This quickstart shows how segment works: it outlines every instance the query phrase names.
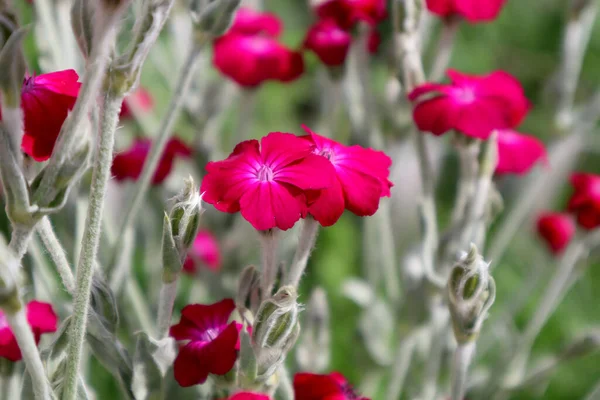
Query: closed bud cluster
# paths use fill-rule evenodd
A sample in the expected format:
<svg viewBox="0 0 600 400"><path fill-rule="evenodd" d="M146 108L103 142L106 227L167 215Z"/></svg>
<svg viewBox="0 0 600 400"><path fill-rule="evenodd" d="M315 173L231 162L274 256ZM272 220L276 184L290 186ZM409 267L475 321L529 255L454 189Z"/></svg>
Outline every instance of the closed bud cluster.
<svg viewBox="0 0 600 400"><path fill-rule="evenodd" d="M194 21L194 25L196 33L196 40L201 41L205 40L206 35L213 37L217 37L223 35L231 25L236 11L242 0L213 0L207 3L207 0L196 0L192 2L192 14Z"/></svg>
<svg viewBox="0 0 600 400"><path fill-rule="evenodd" d="M264 382L273 375L297 340L300 330L298 319L300 307L297 301L297 292L293 286L284 286L278 290L276 294L262 303L256 315L252 333L254 350L257 362L257 379Z"/></svg>
<svg viewBox="0 0 600 400"><path fill-rule="evenodd" d="M470 252L462 256L452 269L447 288L451 316L456 340L460 344L471 342L477 339L480 329L489 309L495 300L495 283L489 272L489 264L483 260L475 245L471 244Z"/></svg>

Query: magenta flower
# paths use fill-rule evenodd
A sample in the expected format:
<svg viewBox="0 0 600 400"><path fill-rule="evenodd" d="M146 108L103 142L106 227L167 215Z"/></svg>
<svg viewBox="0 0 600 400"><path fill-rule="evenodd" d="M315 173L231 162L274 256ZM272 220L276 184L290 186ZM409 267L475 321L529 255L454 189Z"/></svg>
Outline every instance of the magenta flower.
<svg viewBox="0 0 600 400"><path fill-rule="evenodd" d="M339 66L343 64L348 53L352 39L352 37L350 33L342 29L332 20L322 20L313 25L307 33L304 43L304 47L314 52L325 65L330 66Z"/></svg>
<svg viewBox="0 0 600 400"><path fill-rule="evenodd" d="M228 400L268 400L271 398L267 395L262 393L244 392L240 392L230 396Z"/></svg>
<svg viewBox="0 0 600 400"><path fill-rule="evenodd" d="M345 29L350 29L358 22L362 21L374 26L383 20L387 16L386 7L386 0L329 0L319 3L315 11L321 19L333 19L341 27Z"/></svg>
<svg viewBox="0 0 600 400"><path fill-rule="evenodd" d="M568 204L568 210L572 212L577 216L577 220L580 226L588 230L592 230L600 226L600 175L585 173L576 173L571 176L571 183L574 189L574 192L571 197Z"/></svg>
<svg viewBox="0 0 600 400"><path fill-rule="evenodd" d="M26 309L27 321L31 328L37 344L38 344L42 334L55 332L57 330L58 318L50 304L37 301L32 301L27 304ZM0 356L14 362L21 360L22 356L19 347L12 331L7 322L5 314L0 309Z"/></svg>
<svg viewBox="0 0 600 400"><path fill-rule="evenodd" d="M151 94L144 88L140 87L128 96L127 101L123 102L119 118L123 120L133 118L133 114L131 110L128 105L128 101L132 101L140 111L147 112L151 111L154 105L154 103Z"/></svg>
<svg viewBox="0 0 600 400"><path fill-rule="evenodd" d="M151 140L147 139L136 139L129 149L118 154L114 158L111 171L117 181L132 180L137 180L141 174L145 160L149 153L151 145ZM152 181L153 185L159 185L167 178L171 171L176 158L181 157L189 158L193 151L183 142L179 139L175 138L169 141L164 151Z"/></svg>
<svg viewBox="0 0 600 400"><path fill-rule="evenodd" d="M213 271L218 271L221 266L221 255L218 241L214 235L209 231L205 230L198 231L198 233L192 245L189 249L187 254L187 258L184 263L184 271L191 274L195 274L199 266L203 266Z"/></svg>
<svg viewBox="0 0 600 400"><path fill-rule="evenodd" d="M494 20L500 12L506 1L507 0L426 0L426 5L431 13L444 17L449 17L457 15L462 17L472 23L487 22Z"/></svg>
<svg viewBox="0 0 600 400"><path fill-rule="evenodd" d="M295 400L370 400L357 394L356 394L351 386L343 375L336 372L327 375L323 375L310 373L296 373L293 382Z"/></svg>
<svg viewBox="0 0 600 400"><path fill-rule="evenodd" d="M232 26L229 29L227 34L237 33L236 34L248 35L265 34L274 37L278 37L282 30L282 24L280 20L276 15L269 13L261 13L249 8L242 7L237 10Z"/></svg>
<svg viewBox="0 0 600 400"><path fill-rule="evenodd" d="M390 197L390 189L393 185L388 179L391 160L385 153L357 146L345 146L315 133L303 125L308 135L303 137L314 145L314 153L326 158L334 168L336 178L332 186L322 191L316 200L309 202L309 213L324 226L332 225L340 218L345 208L359 216L366 216L373 215L379 207L380 197Z"/></svg>
<svg viewBox="0 0 600 400"><path fill-rule="evenodd" d="M237 359L239 333L242 325L235 322L228 322L235 308L234 300L226 299L211 305L192 304L183 308L180 322L170 328L170 335L182 344L174 364L174 373L176 381L182 386L186 387L204 383L210 374L224 375L232 369Z"/></svg>
<svg viewBox="0 0 600 400"><path fill-rule="evenodd" d="M22 142L22 151L37 161L46 161L50 157L64 121L74 105L78 95L80 86L78 74L73 70L66 70L29 77L24 80L21 97L21 106L24 116L24 136Z"/></svg>
<svg viewBox="0 0 600 400"><path fill-rule="evenodd" d="M333 184L334 179L331 164L322 157L313 154L314 146L309 142L289 133L273 132L261 139L260 143L256 140L240 142L226 160L207 163L207 174L202 181L201 190L205 202L212 204L220 211L232 213L240 211L243 217L247 220L258 230L266 230L276 227L286 231L307 214L307 195L314 196L319 190L327 188Z"/></svg>
<svg viewBox="0 0 600 400"><path fill-rule="evenodd" d="M522 175L526 173L539 161L546 161L546 150L544 144L538 139L532 136L525 135L512 130L498 130L498 164L496 170L496 174L515 174Z"/></svg>
<svg viewBox="0 0 600 400"><path fill-rule="evenodd" d="M448 70L447 74L451 80L451 84L426 83L414 89L409 95L409 99L416 103L413 114L414 121L420 130L440 135L454 129L468 136L481 139L487 139L493 130L514 128L523 120L529 108L529 103L519 82L511 75L502 71L496 71L484 76L467 75L454 70Z"/></svg>
<svg viewBox="0 0 600 400"><path fill-rule="evenodd" d="M570 215L562 213L548 213L550 212L539 215L537 222L537 229L538 233L544 240L551 251L555 254L561 253L569 243L574 235L576 230L575 224Z"/></svg>

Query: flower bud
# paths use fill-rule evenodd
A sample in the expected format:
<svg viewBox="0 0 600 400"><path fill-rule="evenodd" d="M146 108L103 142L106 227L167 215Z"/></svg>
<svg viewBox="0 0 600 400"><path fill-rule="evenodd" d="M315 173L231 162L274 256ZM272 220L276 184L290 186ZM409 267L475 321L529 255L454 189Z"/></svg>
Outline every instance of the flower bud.
<svg viewBox="0 0 600 400"><path fill-rule="evenodd" d="M284 360L288 352L297 340L300 330L298 319L300 308L297 302L297 292L293 286L284 286L272 297L262 303L257 313L253 330L253 339L255 352L257 359L258 379L264 381L270 377Z"/></svg>
<svg viewBox="0 0 600 400"><path fill-rule="evenodd" d="M207 34L213 37L217 37L223 35L229 28L233 20L236 11L242 0L213 0L204 6L205 1L201 1L195 0L192 5L192 14L194 21L194 26L197 33L196 40L203 40L203 37Z"/></svg>
<svg viewBox="0 0 600 400"><path fill-rule="evenodd" d="M449 306L456 340L460 345L477 339L483 321L487 316L488 311L495 299L495 281L489 274L489 264L483 260L475 245L471 244L469 253L462 256L452 269L450 277L448 281L447 290L449 301Z"/></svg>
<svg viewBox="0 0 600 400"><path fill-rule="evenodd" d="M7 107L18 109L20 105L21 91L26 70L26 65L24 55L22 49L22 42L27 32L27 28L21 28L12 32L12 33L0 51L0 86L3 110L4 115ZM6 119L5 115L2 119Z"/></svg>
<svg viewBox="0 0 600 400"><path fill-rule="evenodd" d="M249 265L243 269L239 279L238 288L235 301L236 301L236 305L239 310L243 310L246 309L246 305L248 304L253 291L258 286L260 278L258 277L260 276L258 271L254 265Z"/></svg>
<svg viewBox="0 0 600 400"><path fill-rule="evenodd" d="M84 57L87 58L91 54L91 50L93 39L93 4L87 0L75 0L71 9L71 23L73 32L78 45Z"/></svg>

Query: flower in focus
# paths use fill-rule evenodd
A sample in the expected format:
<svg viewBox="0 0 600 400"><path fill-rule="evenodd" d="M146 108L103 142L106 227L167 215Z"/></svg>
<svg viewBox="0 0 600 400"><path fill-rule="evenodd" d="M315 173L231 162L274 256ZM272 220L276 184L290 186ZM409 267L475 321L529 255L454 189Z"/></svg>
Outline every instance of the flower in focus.
<svg viewBox="0 0 600 400"><path fill-rule="evenodd" d="M386 0L328 0L319 4L316 8L317 15L322 19L334 19L338 25L344 29L350 29L358 22L362 21L374 26L383 20L386 16Z"/></svg>
<svg viewBox="0 0 600 400"><path fill-rule="evenodd" d="M47 333L52 333L57 330L58 318L50 304L37 301L32 301L27 304L26 309L27 320L35 337L36 343L38 343L42 334ZM22 359L21 352L13 333L8 323L4 313L0 310L0 356L14 362Z"/></svg>
<svg viewBox="0 0 600 400"><path fill-rule="evenodd" d="M527 173L539 160L546 160L546 150L543 143L538 139L532 136L524 135L512 130L499 130L497 139L498 143L498 164L495 172L498 174L507 174L509 173L521 175Z"/></svg>
<svg viewBox="0 0 600 400"><path fill-rule="evenodd" d="M574 192L571 197L568 204L568 210L576 214L579 225L586 229L591 230L600 226L600 175L596 175L587 173L576 173L571 176L571 183L574 189Z"/></svg>
<svg viewBox="0 0 600 400"><path fill-rule="evenodd" d="M369 400L355 393L352 387L347 381L345 377L339 373L334 372L327 375L323 375L310 373L296 373L293 382L295 400Z"/></svg>
<svg viewBox="0 0 600 400"><path fill-rule="evenodd" d="M62 126L69 112L75 104L80 89L79 77L74 70L66 70L29 77L24 80L21 97L21 106L24 117L24 136L22 142L22 151L37 161L47 161L50 157Z"/></svg>
<svg viewBox="0 0 600 400"><path fill-rule="evenodd" d="M129 119L133 117L133 113L128 104L128 102L132 102L138 110L145 112L149 112L152 108L154 104L153 100L150 93L145 89L140 87L140 88L136 90L127 97L126 101L123 102L120 114L120 120Z"/></svg>
<svg viewBox="0 0 600 400"><path fill-rule="evenodd" d="M449 17L457 15L461 16L472 23L483 22L487 22L493 20L497 17L507 0L426 0L426 5L431 13L444 17Z"/></svg>
<svg viewBox="0 0 600 400"><path fill-rule="evenodd" d="M266 230L276 227L286 231L307 214L307 195L319 194L319 190L330 187L334 179L331 164L322 157L313 154L314 146L309 142L289 133L273 132L259 140L252 140L241 142L226 160L208 163L206 168L207 172L202 182L201 189L204 201L214 205L219 211L232 213L240 211L243 217L247 220L258 230Z"/></svg>
<svg viewBox="0 0 600 400"><path fill-rule="evenodd" d="M151 140L147 139L136 139L129 149L118 154L114 158L111 170L112 173L118 181L123 181L128 179L137 180L140 176L147 156L148 156L151 146ZM151 182L155 185L161 184L167 177L171 171L176 157L190 157L193 151L183 142L179 139L175 138L168 142L158 165L154 176Z"/></svg>
<svg viewBox="0 0 600 400"><path fill-rule="evenodd" d="M243 9L236 14L231 30L214 41L214 50L213 63L219 71L240 85L249 88L255 87L268 80L287 82L297 79L304 72L304 61L301 53L290 49L278 42L276 37L281 30L279 20L271 14L263 14Z"/></svg>
<svg viewBox="0 0 600 400"><path fill-rule="evenodd" d="M468 136L480 139L487 139L494 129L509 129L517 126L525 116L529 108L529 103L519 82L511 75L502 71L496 71L484 76L467 75L454 70L448 70L447 74L451 80L451 84L426 83L414 89L409 95L409 99L416 103L413 113L414 121L420 130L430 132L436 135L441 135L453 129L457 130Z"/></svg>
<svg viewBox="0 0 600 400"><path fill-rule="evenodd" d="M240 392L230 396L228 400L268 400L271 398L267 395L262 393L244 392Z"/></svg>
<svg viewBox="0 0 600 400"><path fill-rule="evenodd" d="M304 43L304 47L314 52L325 65L330 66L339 66L343 64L348 53L352 39L351 34L341 28L332 20L322 20L313 25L307 33Z"/></svg>
<svg viewBox="0 0 600 400"><path fill-rule="evenodd" d="M198 231L198 233L192 245L189 249L187 255L183 268L185 272L192 274L196 273L198 266L204 266L213 271L218 271L221 266L221 255L218 241L210 231L204 230Z"/></svg>
<svg viewBox="0 0 600 400"><path fill-rule="evenodd" d="M212 305L193 304L185 306L181 313L181 319L179 323L171 327L169 334L182 344L174 363L174 373L176 381L183 387L204 383L209 374L224 375L232 369L237 359L239 332L243 326L235 321L228 323L230 317L235 308L233 299L225 299Z"/></svg>
<svg viewBox="0 0 600 400"><path fill-rule="evenodd" d="M388 179L391 160L385 153L356 145L352 146L345 146L332 140L319 135L304 126L303 127L309 135L303 137L315 145L313 151L329 161L334 168L336 178L331 188L323 189L317 199L309 203L309 213L324 226L332 225L340 218L345 208L359 216L369 216L374 214L379 207L380 197L390 197L390 189L393 185Z"/></svg>
<svg viewBox="0 0 600 400"><path fill-rule="evenodd" d="M575 233L576 229L574 222L570 215L562 213L543 213L538 217L537 224L537 230L539 234L545 241L554 254L558 254L562 252L569 243Z"/></svg>

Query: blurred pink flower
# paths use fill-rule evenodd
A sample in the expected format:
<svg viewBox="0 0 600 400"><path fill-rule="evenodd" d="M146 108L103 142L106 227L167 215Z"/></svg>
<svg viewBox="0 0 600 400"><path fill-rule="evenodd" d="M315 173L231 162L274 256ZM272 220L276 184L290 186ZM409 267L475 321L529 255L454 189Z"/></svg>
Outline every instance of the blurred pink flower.
<svg viewBox="0 0 600 400"><path fill-rule="evenodd" d="M571 183L574 189L574 192L571 197L568 204L568 210L576 214L579 225L588 230L592 230L600 226L600 175L585 173L576 173L571 176Z"/></svg>
<svg viewBox="0 0 600 400"><path fill-rule="evenodd" d="M128 150L119 153L114 157L111 171L114 177L119 181L123 181L128 179L137 180L141 174L147 156L148 156L152 143L150 139L136 139ZM152 180L152 184L159 185L167 178L171 171L176 157L191 157L192 151L184 142L176 138L172 138L167 144Z"/></svg>
<svg viewBox="0 0 600 400"><path fill-rule="evenodd" d="M522 175L526 173L539 161L547 161L545 145L540 140L532 136L525 135L512 130L498 130L498 164L496 170L496 174L515 174Z"/></svg>
<svg viewBox="0 0 600 400"><path fill-rule="evenodd" d="M267 395L262 393L244 392L240 392L230 396L228 400L268 400L271 398Z"/></svg>
<svg viewBox="0 0 600 400"><path fill-rule="evenodd" d="M471 23L486 22L494 20L498 15L507 0L426 0L426 5L430 12L439 16L448 17L458 15L466 19Z"/></svg>
<svg viewBox="0 0 600 400"><path fill-rule="evenodd" d="M381 44L381 36L379 32L375 29L372 29L369 34L367 42L367 50L370 54L374 54L378 52L380 44Z"/></svg>
<svg viewBox="0 0 600 400"><path fill-rule="evenodd" d="M343 375L336 372L326 375L307 373L296 373L293 382L295 400L370 400L357 394Z"/></svg>
<svg viewBox="0 0 600 400"><path fill-rule="evenodd" d="M385 153L356 145L352 146L346 146L318 134L303 126L308 135L303 137L315 145L313 152L329 160L335 171L335 179L332 186L321 191L316 200L309 199L309 213L324 226L332 225L340 218L345 208L359 216L366 216L373 215L379 207L380 197L390 197L390 189L393 185L388 179L390 171L391 160Z"/></svg>
<svg viewBox="0 0 600 400"><path fill-rule="evenodd" d="M563 213L552 213L548 212L540 215L537 221L537 230L540 236L544 239L551 251L555 254L561 253L569 243L574 235L576 230L575 223L570 215Z"/></svg>
<svg viewBox="0 0 600 400"><path fill-rule="evenodd" d="M228 30L227 34L255 35L263 33L273 37L278 37L282 30L282 24L279 18L275 14L259 12L249 8L242 7L237 10L232 26Z"/></svg>
<svg viewBox="0 0 600 400"><path fill-rule="evenodd" d="M316 8L316 12L319 17L323 19L333 19L341 27L345 29L350 29L358 22L362 21L374 26L383 20L387 16L386 7L386 0L330 0L320 3Z"/></svg>
<svg viewBox="0 0 600 400"><path fill-rule="evenodd" d="M198 231L198 233L192 245L187 254L187 258L184 263L184 271L191 274L195 274L199 266L204 266L213 271L218 271L221 266L221 256L219 244L215 236L210 231L204 230Z"/></svg>
<svg viewBox="0 0 600 400"><path fill-rule="evenodd" d="M123 102L120 114L120 120L129 119L133 117L133 114L128 105L127 101L132 101L140 110L144 112L148 112L152 110L154 103L151 94L144 88L140 87L128 96L127 100Z"/></svg>
<svg viewBox="0 0 600 400"><path fill-rule="evenodd" d="M276 227L286 231L307 213L307 192L315 193L332 185L334 177L331 165L327 160L312 153L314 147L309 141L301 139L290 133L273 132L259 140L250 140L239 143L226 160L208 163L206 168L207 172L202 182L201 189L204 201L213 205L220 211L232 213L240 211L242 215L257 230L266 230Z"/></svg>
<svg viewBox="0 0 600 400"><path fill-rule="evenodd" d="M343 64L348 53L352 39L351 34L337 25L333 20L321 20L314 24L307 33L304 43L304 47L314 52L325 65L330 66L339 66Z"/></svg>
<svg viewBox="0 0 600 400"><path fill-rule="evenodd" d="M174 363L174 373L176 381L182 386L186 387L204 383L210 374L224 375L232 369L237 359L239 332L243 326L236 322L227 323L235 309L235 305L233 299L226 299L211 305L194 304L185 306L181 313L181 319L179 323L171 327L169 334L182 344Z"/></svg>
<svg viewBox="0 0 600 400"><path fill-rule="evenodd" d="M416 103L413 113L414 120L420 130L430 132L436 135L441 135L454 129L468 136L480 139L487 139L493 130L513 128L522 121L529 109L529 103L519 82L511 75L503 71L496 71L484 76L467 75L454 70L448 70L447 74L451 80L451 84L426 83L414 89L409 95L409 99Z"/></svg>
<svg viewBox="0 0 600 400"><path fill-rule="evenodd" d="M42 334L47 333L52 333L57 330L58 318L53 309L51 304L37 301L30 301L26 307L26 313L27 319L35 338L37 344ZM8 324L4 312L0 310L0 356L14 362L21 360L22 356L18 345L11 328Z"/></svg>

